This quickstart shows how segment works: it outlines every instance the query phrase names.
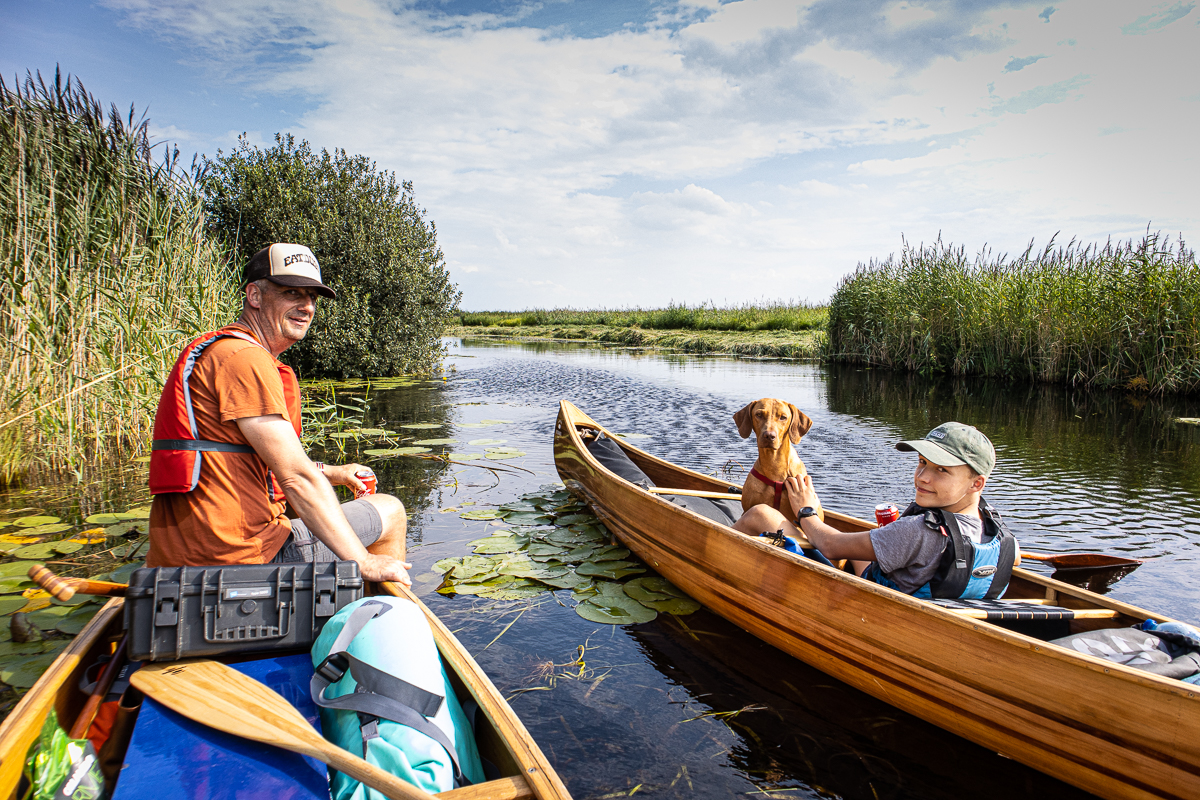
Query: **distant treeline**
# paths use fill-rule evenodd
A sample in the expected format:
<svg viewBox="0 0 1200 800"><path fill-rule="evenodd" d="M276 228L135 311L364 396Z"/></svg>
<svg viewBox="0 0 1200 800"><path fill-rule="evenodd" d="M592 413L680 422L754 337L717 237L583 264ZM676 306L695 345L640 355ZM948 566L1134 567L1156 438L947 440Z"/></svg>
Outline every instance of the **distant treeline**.
<svg viewBox="0 0 1200 800"><path fill-rule="evenodd" d="M1098 245L1069 244L1028 250L1013 259L984 252L971 259L963 249L941 243L913 248L906 245L899 258L867 263L842 280L830 302L826 359L931 373L982 375L1100 387L1114 387L1157 392L1200 392L1200 272L1194 252L1155 233L1139 240Z"/></svg>
<svg viewBox="0 0 1200 800"><path fill-rule="evenodd" d="M146 447L161 386L182 345L194 335L232 321L238 313L241 266L255 250L277 240L310 244L322 263L325 281L340 292L339 304L323 306L310 343L289 355L304 377L386 375L434 369L442 352L439 339L460 296L448 277L433 225L414 201L412 189L361 156L313 151L282 136L275 147L262 151L244 142L232 153L181 167L177 151L155 155L145 118L106 109L75 79L56 76L48 85L39 75L11 88L0 79L0 411L0 484L36 467L71 468L116 446Z"/></svg>
<svg viewBox="0 0 1200 800"><path fill-rule="evenodd" d="M662 309L604 309L600 310L540 309L515 312L492 311L482 312L459 312L458 323L463 327L577 326L636 327L651 330L694 330L739 331L781 330L804 331L824 328L827 317L827 307L801 302L719 307L709 303L692 306L673 303Z"/></svg>

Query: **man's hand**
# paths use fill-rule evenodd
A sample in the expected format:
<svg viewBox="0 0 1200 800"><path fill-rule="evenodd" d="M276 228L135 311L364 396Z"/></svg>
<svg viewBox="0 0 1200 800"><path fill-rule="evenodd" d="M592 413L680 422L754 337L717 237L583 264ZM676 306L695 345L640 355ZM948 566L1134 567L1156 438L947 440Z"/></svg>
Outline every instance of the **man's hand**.
<svg viewBox="0 0 1200 800"><path fill-rule="evenodd" d="M368 469L360 464L353 463L342 465L326 465L324 469L324 475L334 487L340 485L349 487L356 494L366 488L362 480L355 475L355 471Z"/></svg>
<svg viewBox="0 0 1200 800"><path fill-rule="evenodd" d="M810 506L816 510L820 511L821 505L810 475L806 473L802 476L798 477L791 476L785 479L785 484L788 494L789 504L798 513L800 509Z"/></svg>
<svg viewBox="0 0 1200 800"><path fill-rule="evenodd" d="M359 560L360 571L364 580L373 582L392 581L411 587L412 583L407 571L412 565L389 556L373 554L369 554L363 559Z"/></svg>

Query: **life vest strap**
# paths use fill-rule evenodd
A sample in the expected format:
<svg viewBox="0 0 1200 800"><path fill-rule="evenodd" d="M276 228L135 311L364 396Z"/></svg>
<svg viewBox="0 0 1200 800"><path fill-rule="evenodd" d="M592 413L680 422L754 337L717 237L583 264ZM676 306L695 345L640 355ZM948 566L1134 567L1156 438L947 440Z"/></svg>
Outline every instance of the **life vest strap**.
<svg viewBox="0 0 1200 800"><path fill-rule="evenodd" d="M211 452L244 453L250 454L255 452L253 448L247 445L241 445L233 443L194 439L161 439L152 441L152 450L174 450Z"/></svg>

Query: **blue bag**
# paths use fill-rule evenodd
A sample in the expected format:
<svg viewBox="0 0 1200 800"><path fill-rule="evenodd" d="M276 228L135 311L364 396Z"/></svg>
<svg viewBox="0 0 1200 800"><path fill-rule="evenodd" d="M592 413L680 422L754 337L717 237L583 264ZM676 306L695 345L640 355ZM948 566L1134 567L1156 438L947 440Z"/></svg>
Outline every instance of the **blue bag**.
<svg viewBox="0 0 1200 800"><path fill-rule="evenodd" d="M347 605L328 621L311 651L315 672L311 686L313 700L320 708L325 737L342 748L428 792L438 793L485 780L471 725L446 676L433 636L421 610L408 599L372 596ZM331 785L333 800L386 800L382 794L336 772Z"/></svg>

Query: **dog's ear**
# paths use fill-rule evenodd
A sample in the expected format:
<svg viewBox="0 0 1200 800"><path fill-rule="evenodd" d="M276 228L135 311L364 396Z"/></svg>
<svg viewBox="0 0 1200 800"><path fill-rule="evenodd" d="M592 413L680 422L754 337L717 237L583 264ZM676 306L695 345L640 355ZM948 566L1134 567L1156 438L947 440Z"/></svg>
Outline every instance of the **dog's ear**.
<svg viewBox="0 0 1200 800"><path fill-rule="evenodd" d="M792 418L789 430L789 438L792 443L798 443L803 436L811 429L813 423L811 419L794 405L788 404L792 414Z"/></svg>
<svg viewBox="0 0 1200 800"><path fill-rule="evenodd" d="M752 413L754 408L758 401L757 400L750 403L732 416L734 420L741 438L748 438L753 431L753 426Z"/></svg>

